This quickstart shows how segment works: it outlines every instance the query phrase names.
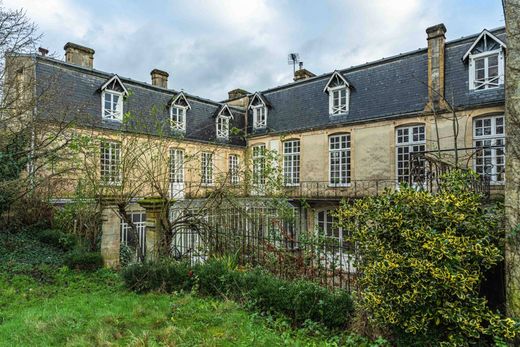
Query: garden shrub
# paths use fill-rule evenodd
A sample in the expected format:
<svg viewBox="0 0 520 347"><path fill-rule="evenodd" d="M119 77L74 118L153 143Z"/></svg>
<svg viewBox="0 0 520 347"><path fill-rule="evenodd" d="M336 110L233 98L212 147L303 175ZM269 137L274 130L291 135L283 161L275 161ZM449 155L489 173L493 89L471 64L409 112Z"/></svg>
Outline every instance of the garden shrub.
<svg viewBox="0 0 520 347"><path fill-rule="evenodd" d="M123 269L122 274L124 280L127 287L137 292L160 291L173 292L183 290L190 290L193 284L192 275L187 264L182 262L157 262L135 263L130 265Z"/></svg>
<svg viewBox="0 0 520 347"><path fill-rule="evenodd" d="M435 195L426 192L404 187L397 191L359 200L350 205L344 204L337 214L340 226L350 231L351 241L357 245L356 267L361 275L359 279L359 305L378 327L389 330L401 345L448 345L465 346L481 340L484 335L508 339L513 338L518 331L514 321L500 316L489 309L484 298L479 296L479 288L485 270L489 269L502 259L502 252L496 244L501 236L499 218L483 209L479 196L468 189L463 173L455 172L443 178L442 191Z"/></svg>
<svg viewBox="0 0 520 347"><path fill-rule="evenodd" d="M71 269L86 271L93 271L99 269L103 267L103 259L100 253L96 252L89 252L82 250L75 250L65 255L64 263Z"/></svg>
<svg viewBox="0 0 520 347"><path fill-rule="evenodd" d="M44 229L46 230L38 231L36 235L39 241L55 247L62 250L66 251L70 250L74 248L76 244L76 238L72 234L68 234L56 229Z"/></svg>
<svg viewBox="0 0 520 347"><path fill-rule="evenodd" d="M309 281L302 280L293 282L280 279L259 268L247 270L237 268L235 264L225 259L211 259L204 263L191 267L181 262L168 262L133 264L125 268L122 273L126 286L137 292L144 292L156 290L171 292L183 290L197 290L200 295L228 298L240 302L249 307L268 314L283 315L293 320L295 324L301 325L308 321L318 322L329 328L346 327L354 308L350 294L343 290L329 290Z"/></svg>

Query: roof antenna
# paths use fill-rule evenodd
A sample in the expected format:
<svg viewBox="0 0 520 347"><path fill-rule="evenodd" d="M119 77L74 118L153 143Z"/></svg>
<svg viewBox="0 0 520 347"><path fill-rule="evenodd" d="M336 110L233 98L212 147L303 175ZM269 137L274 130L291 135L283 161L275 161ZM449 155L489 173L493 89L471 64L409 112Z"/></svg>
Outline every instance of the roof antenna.
<svg viewBox="0 0 520 347"><path fill-rule="evenodd" d="M289 53L288 56L288 65L293 65L293 74L294 74L296 70L296 66L299 62L299 54L297 53Z"/></svg>

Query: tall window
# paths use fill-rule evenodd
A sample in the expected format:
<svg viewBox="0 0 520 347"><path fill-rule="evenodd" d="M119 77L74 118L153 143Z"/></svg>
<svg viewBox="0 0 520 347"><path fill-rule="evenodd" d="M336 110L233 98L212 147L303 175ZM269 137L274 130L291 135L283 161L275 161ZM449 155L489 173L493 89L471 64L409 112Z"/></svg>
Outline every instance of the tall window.
<svg viewBox="0 0 520 347"><path fill-rule="evenodd" d="M211 153L204 152L201 156L201 183L207 185L212 185L213 183L213 154Z"/></svg>
<svg viewBox="0 0 520 347"><path fill-rule="evenodd" d="M350 182L351 171L350 156L350 134L333 135L329 137L329 184L336 186L347 186Z"/></svg>
<svg viewBox="0 0 520 347"><path fill-rule="evenodd" d="M265 171L266 157L265 159L266 148L264 144L253 146L252 150L253 172L253 183L256 185L265 185Z"/></svg>
<svg viewBox="0 0 520 347"><path fill-rule="evenodd" d="M300 141L298 140L284 141L283 165L284 163L284 183L288 186L299 185L300 181Z"/></svg>
<svg viewBox="0 0 520 347"><path fill-rule="evenodd" d="M141 249L142 255L146 255L146 214L141 212L133 212L129 214L132 222L136 227L138 235L138 244ZM131 231L130 226L125 222L121 219L120 230L120 236L121 244L129 246L136 246L135 235Z"/></svg>
<svg viewBox="0 0 520 347"><path fill-rule="evenodd" d="M412 126L400 127L396 129L396 153L397 175L398 182L410 182L410 153L421 152L425 150L425 129L424 125L416 125ZM424 164L422 160L420 163L421 166L419 174L424 176Z"/></svg>
<svg viewBox="0 0 520 347"><path fill-rule="evenodd" d="M474 146L479 148L475 157L475 171L482 175L488 175L492 182L500 183L504 181L505 162L505 154L504 150L505 144L505 132L504 115L498 116L490 116L478 118L473 120L474 128Z"/></svg>
<svg viewBox="0 0 520 347"><path fill-rule="evenodd" d="M170 183L184 183L184 151L179 149L173 149L173 147L170 151Z"/></svg>
<svg viewBox="0 0 520 347"><path fill-rule="evenodd" d="M266 128L267 124L267 108L263 105L260 105L262 104L252 107L253 113L253 128L256 129L262 129Z"/></svg>
<svg viewBox="0 0 520 347"><path fill-rule="evenodd" d="M100 177L102 182L106 184L121 184L121 173L120 169L121 159L121 144L118 142L105 141L101 143L100 154L101 154L100 169Z"/></svg>
<svg viewBox="0 0 520 347"><path fill-rule="evenodd" d="M105 90L102 94L103 116L104 119L122 121L123 115L123 93L118 92L114 91Z"/></svg>
<svg viewBox="0 0 520 347"><path fill-rule="evenodd" d="M229 117L222 116L218 116L217 118L216 125L217 138L224 139L228 139L229 135Z"/></svg>
<svg viewBox="0 0 520 347"><path fill-rule="evenodd" d="M478 90L494 88L498 87L500 83L499 64L499 53L491 53L493 54L479 55L472 58L472 64L474 64L473 89Z"/></svg>
<svg viewBox="0 0 520 347"><path fill-rule="evenodd" d="M174 130L184 132L186 129L186 109L188 108L177 106L173 106L170 108L170 112L171 128Z"/></svg>
<svg viewBox="0 0 520 347"><path fill-rule="evenodd" d="M240 180L239 175L239 159L238 155L232 154L230 154L228 160L229 158L229 171L230 181L232 185L238 184Z"/></svg>

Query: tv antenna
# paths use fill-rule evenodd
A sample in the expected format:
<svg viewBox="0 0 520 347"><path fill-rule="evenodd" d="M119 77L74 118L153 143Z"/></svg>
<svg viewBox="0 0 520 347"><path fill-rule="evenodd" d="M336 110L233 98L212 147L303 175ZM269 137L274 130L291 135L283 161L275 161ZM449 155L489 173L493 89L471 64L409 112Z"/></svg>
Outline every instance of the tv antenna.
<svg viewBox="0 0 520 347"><path fill-rule="evenodd" d="M293 74L295 73L296 67L296 66L299 62L299 54L297 53L289 53L288 56L288 63L289 65L293 65Z"/></svg>

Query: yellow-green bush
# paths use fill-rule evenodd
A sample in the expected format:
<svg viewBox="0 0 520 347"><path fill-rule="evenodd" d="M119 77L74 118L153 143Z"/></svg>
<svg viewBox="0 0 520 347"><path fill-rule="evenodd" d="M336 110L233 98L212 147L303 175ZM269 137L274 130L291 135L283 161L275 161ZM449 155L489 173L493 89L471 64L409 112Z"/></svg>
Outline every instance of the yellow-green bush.
<svg viewBox="0 0 520 347"><path fill-rule="evenodd" d="M485 270L489 269L502 259L502 252L497 245L501 235L499 217L483 209L478 195L467 189L463 173L455 172L443 178L445 183L441 192L436 195L404 187L397 191L357 201L352 205L344 204L338 212L339 223L345 230L349 230L351 239L357 246L357 268L360 273L359 306L367 312L373 323L391 333L399 345L451 345L462 346L484 340L513 338L518 331L518 327L513 320L503 318L489 309L484 298L479 296L479 288Z"/></svg>

